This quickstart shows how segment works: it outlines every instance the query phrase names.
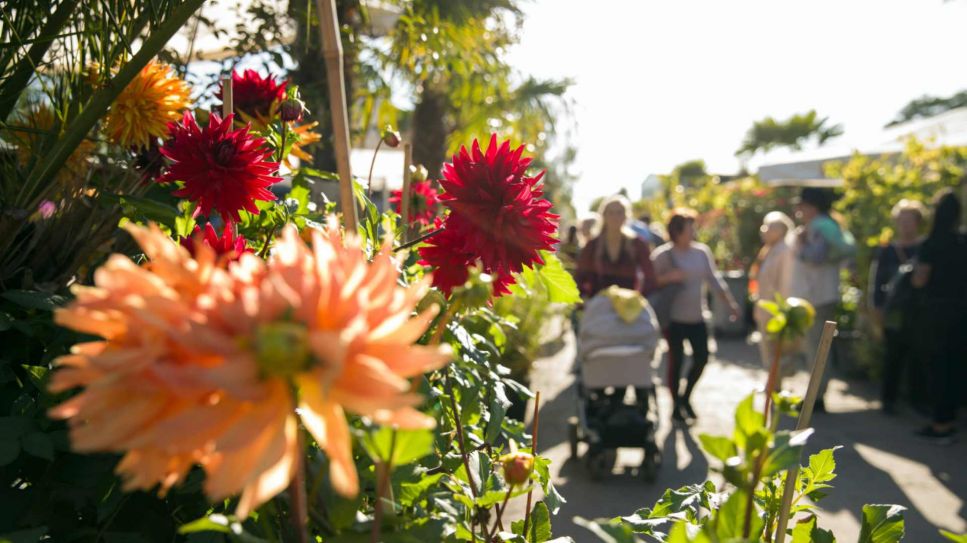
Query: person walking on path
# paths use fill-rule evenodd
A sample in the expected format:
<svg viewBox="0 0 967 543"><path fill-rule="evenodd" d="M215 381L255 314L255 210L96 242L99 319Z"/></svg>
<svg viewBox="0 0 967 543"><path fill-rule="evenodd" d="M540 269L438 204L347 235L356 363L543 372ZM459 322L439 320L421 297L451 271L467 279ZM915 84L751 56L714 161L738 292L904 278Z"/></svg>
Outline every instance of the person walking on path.
<svg viewBox="0 0 967 543"><path fill-rule="evenodd" d="M897 403L902 382L905 376L909 386L911 400L915 406L922 406L926 401L926 369L924 364L917 363L916 356L918 342L913 327L915 316L910 314L913 307L887 307L892 293L893 305L897 303L898 294L899 285L901 268L915 261L920 247L920 231L927 210L919 201L902 199L894 206L891 213L895 226L895 238L887 245L880 248L870 270L870 299L876 328L884 343L883 377L881 396L883 412L890 415L897 414Z"/></svg>
<svg viewBox="0 0 967 543"><path fill-rule="evenodd" d="M600 234L589 241L580 252L577 265L576 281L584 299L589 299L602 290L613 285L628 289L637 290L645 296L657 287L658 282L652 265L648 243L641 240L629 227L631 206L627 198L617 195L605 200L600 207L603 224Z"/></svg>
<svg viewBox="0 0 967 543"><path fill-rule="evenodd" d="M777 295L785 298L790 296L793 262L793 254L787 239L791 236L794 229L794 223L786 214L779 211L772 211L765 216L760 230L763 246L754 264L752 277L755 282L758 300L774 301ZM775 351L775 347L765 327L773 316L763 308L755 306L754 317L760 336L759 344L762 363L767 369L771 366ZM790 369L787 363L782 368L781 377Z"/></svg>
<svg viewBox="0 0 967 543"><path fill-rule="evenodd" d="M802 224L797 230L793 250L794 254L791 290L791 295L809 301L816 310L814 324L806 334L804 347L807 362L810 366L815 361L824 322L834 320L836 307L840 300L840 271L844 262L855 254L855 242L851 234L843 229L830 214L835 197L831 190L806 186L802 191L796 206L796 215ZM814 409L819 412L825 412L825 393L831 373L827 370L823 376Z"/></svg>
<svg viewBox="0 0 967 543"><path fill-rule="evenodd" d="M959 394L963 392L967 345L967 240L958 230L961 211L961 205L954 193L948 189L937 196L934 212L933 225L927 238L922 244L912 278L913 286L922 290L924 296L926 329L925 343L929 363L931 391L934 406L932 422L916 434L941 444L953 443L956 428L954 424Z"/></svg>
<svg viewBox="0 0 967 543"><path fill-rule="evenodd" d="M708 332L704 316L706 309L706 289L709 285L729 306L733 320L741 314L739 307L716 270L710 249L705 245L695 241L694 223L696 212L686 209L680 209L673 212L668 224L668 233L671 241L658 248L654 254L654 269L663 284L671 282L680 274L682 286L671 308L670 322L665 333L669 348L668 384L674 403L672 419L679 422L697 419L696 414L690 402L693 390L704 369L709 357ZM692 351L692 365L682 388L682 371L684 359L684 343L687 339Z"/></svg>

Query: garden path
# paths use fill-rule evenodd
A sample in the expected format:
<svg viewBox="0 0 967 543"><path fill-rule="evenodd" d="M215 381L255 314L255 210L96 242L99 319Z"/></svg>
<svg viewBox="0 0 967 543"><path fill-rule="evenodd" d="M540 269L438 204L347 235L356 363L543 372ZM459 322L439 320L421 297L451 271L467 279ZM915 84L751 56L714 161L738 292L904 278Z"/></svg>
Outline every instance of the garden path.
<svg viewBox="0 0 967 543"><path fill-rule="evenodd" d="M629 514L656 501L665 489L703 481L709 466L697 443L699 433L726 434L733 429L732 415L739 400L763 384L766 375L759 364L757 346L742 340L720 340L692 400L700 419L691 429L673 428L669 421L670 399L666 389L659 391L660 427L656 437L665 457L656 482L650 485L634 474L642 456L638 450L620 450L614 473L602 482L593 482L579 459L569 459L566 419L575 412L575 393L570 370L574 354L573 335L564 333L557 352L537 361L532 376L532 389L542 391L539 451L553 460L551 469L558 489L568 501L553 522L555 536L571 535L577 542L595 541L594 535L572 522L575 516L593 519ZM859 516L863 503L897 503L906 507L907 541L915 543L941 541L937 527L959 532L967 531L967 423L961 418L960 442L945 448L920 441L911 434L924 421L911 412L892 418L879 413L874 383L847 381L834 378L829 386L827 405L830 413L816 415L813 422L818 431L809 442L809 452L836 445L844 445L836 454L838 478L823 505L822 526L835 532L840 541L856 541L859 531ZM800 371L786 387L803 394L809 375ZM521 498L511 505L508 515L518 519L524 508Z"/></svg>

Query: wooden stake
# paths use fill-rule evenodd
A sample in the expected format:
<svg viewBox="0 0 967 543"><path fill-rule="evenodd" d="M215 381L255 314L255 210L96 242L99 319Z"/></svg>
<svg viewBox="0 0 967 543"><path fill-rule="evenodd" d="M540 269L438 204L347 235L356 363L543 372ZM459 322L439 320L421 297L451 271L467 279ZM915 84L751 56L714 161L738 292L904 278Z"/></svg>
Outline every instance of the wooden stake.
<svg viewBox="0 0 967 543"><path fill-rule="evenodd" d="M403 182L401 192L401 220L403 227L403 236L402 241L404 244L408 241L411 228L409 221L410 204L411 178L410 168L412 161L412 144L404 141L403 146L404 155Z"/></svg>
<svg viewBox="0 0 967 543"><path fill-rule="evenodd" d="M835 334L837 326L835 322L825 321L812 372L805 397L797 424L796 430L802 430L809 427L813 410L824 374L831 343ZM786 527L789 521L792 500L799 469L798 466L789 470L784 487L776 534L776 543L783 543L786 535Z"/></svg>
<svg viewBox="0 0 967 543"><path fill-rule="evenodd" d="M540 407L540 391L537 391L535 395L532 425L532 455L537 456L538 452L539 409ZM526 504L525 515L522 534L523 533L526 540L526 534L528 533L533 490L533 488L528 491Z"/></svg>
<svg viewBox="0 0 967 543"><path fill-rule="evenodd" d="M230 75L222 77L222 98L223 102L222 107L222 118L224 119L233 113L233 79L231 73Z"/></svg>
<svg viewBox="0 0 967 543"><path fill-rule="evenodd" d="M336 9L335 0L316 0L323 43L323 53L326 64L335 152L340 188L340 203L347 231L356 232L357 228L356 207L353 193L352 176L350 166L350 151L348 115L346 105L346 94L344 77L343 54Z"/></svg>

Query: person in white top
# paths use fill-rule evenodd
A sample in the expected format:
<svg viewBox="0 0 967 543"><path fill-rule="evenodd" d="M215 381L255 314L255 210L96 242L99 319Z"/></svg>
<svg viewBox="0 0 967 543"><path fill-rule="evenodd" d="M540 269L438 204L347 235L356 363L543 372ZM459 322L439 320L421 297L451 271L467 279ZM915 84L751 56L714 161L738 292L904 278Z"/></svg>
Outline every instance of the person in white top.
<svg viewBox="0 0 967 543"><path fill-rule="evenodd" d="M794 223L787 215L779 211L772 211L764 217L760 232L763 245L756 263L755 279L757 283L758 300L774 301L777 294L785 298L790 296L793 264L793 253L788 242L794 229ZM759 344L763 367L770 368L774 355L775 345L768 335L765 327L771 317L769 313L756 305L754 316L761 338ZM780 373L780 378L788 373L791 368L789 364L783 363Z"/></svg>

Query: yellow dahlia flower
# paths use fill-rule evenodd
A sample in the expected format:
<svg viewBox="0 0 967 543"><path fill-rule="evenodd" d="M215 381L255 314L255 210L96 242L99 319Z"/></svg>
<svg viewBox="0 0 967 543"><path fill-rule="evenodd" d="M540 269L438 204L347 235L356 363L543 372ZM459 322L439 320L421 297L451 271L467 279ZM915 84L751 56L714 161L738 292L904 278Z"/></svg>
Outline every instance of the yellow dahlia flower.
<svg viewBox="0 0 967 543"><path fill-rule="evenodd" d="M189 86L175 74L173 69L167 65L151 60L116 98L106 119L106 132L110 141L123 146L141 148L146 147L153 138L164 137L167 133L167 123L180 120L183 110L189 107Z"/></svg>
<svg viewBox="0 0 967 543"><path fill-rule="evenodd" d="M69 420L72 448L82 452L108 451L125 453L117 468L128 490L158 487L161 494L183 479L195 463L206 471L205 491L213 501L242 493L236 513L243 517L289 485L299 460L298 435L300 421L330 458L330 477L336 491L351 496L359 491L346 412L405 427L431 427L435 421L415 409L423 397L413 392L408 379L445 365L449 355L443 348L414 345L435 314L431 311L411 318L414 307L428 289L427 281L407 288L397 285L397 267L387 246L369 263L355 238L345 241L333 222L325 231L313 231L311 249L292 225L286 227L267 262L248 252L226 267L216 265L215 253L205 245L198 245L194 256L155 227L126 226L150 260L140 267L123 255L114 255L95 274L95 287L74 287L75 300L55 314L60 325L104 339L75 346L70 354L59 359L50 387L55 393L82 386L82 392L51 410L51 416Z"/></svg>

